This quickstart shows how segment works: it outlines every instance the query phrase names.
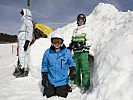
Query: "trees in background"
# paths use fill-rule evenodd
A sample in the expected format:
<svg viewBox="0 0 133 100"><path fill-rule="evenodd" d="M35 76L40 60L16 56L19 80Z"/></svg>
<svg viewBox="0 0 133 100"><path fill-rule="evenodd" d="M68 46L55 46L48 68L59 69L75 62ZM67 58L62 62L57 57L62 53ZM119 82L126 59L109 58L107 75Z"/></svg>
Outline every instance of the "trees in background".
<svg viewBox="0 0 133 100"><path fill-rule="evenodd" d="M15 35L11 35L4 33L0 33L0 43L8 43L6 42L10 43L14 43L17 42L17 36Z"/></svg>

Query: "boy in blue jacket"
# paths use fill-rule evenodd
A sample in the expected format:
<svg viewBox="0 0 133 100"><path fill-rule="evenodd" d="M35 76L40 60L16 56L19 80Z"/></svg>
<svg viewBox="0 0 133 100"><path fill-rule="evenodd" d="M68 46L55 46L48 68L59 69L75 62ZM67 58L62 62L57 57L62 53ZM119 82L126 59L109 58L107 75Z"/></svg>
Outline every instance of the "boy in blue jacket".
<svg viewBox="0 0 133 100"><path fill-rule="evenodd" d="M68 94L68 92L70 92L72 91L70 86L68 84L69 78L69 76L71 80L74 80L76 78L76 74L75 67L76 65L73 59L72 58L71 52L69 51L63 43L64 39L62 34L60 33L53 33L51 37L51 47L45 51L42 62L42 70L41 68L42 76L42 84L44 87L44 91L43 95L46 95L47 99L48 98L52 96L56 96L55 95L66 98ZM70 70L69 75L68 74L68 66Z"/></svg>

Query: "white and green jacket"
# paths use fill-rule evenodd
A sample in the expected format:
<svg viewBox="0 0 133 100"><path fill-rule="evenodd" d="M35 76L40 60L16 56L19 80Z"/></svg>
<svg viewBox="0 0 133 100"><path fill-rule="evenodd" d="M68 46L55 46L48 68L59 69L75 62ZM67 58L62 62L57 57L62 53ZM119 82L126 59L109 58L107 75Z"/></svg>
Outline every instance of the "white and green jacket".
<svg viewBox="0 0 133 100"><path fill-rule="evenodd" d="M88 51L89 49L88 49L92 44L93 43L93 34L92 34L88 32L87 26L86 25L79 26L73 32L72 40L73 42L83 43L84 42L84 46L82 50L80 49L80 50L76 50L76 47L74 51L76 52ZM81 46L78 46L77 48ZM79 44L80 45L80 44Z"/></svg>

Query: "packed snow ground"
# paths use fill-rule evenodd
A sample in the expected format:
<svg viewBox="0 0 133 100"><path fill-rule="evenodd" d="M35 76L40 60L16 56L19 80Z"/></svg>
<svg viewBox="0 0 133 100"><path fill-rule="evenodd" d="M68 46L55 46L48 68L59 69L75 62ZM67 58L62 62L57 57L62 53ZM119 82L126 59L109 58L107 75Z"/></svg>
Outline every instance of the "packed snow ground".
<svg viewBox="0 0 133 100"><path fill-rule="evenodd" d="M94 44L91 50L91 53L94 54L95 60L93 71L93 78L92 76L93 87L92 91L84 94L80 94L80 89L76 88L73 92L68 94L67 100L132 100L133 96L133 60L133 11L124 12L118 11L113 5L100 3L88 17L87 16L88 33L94 34ZM46 39L40 39L35 42L31 47L30 58L31 63L30 64L30 73L28 77L22 78L15 78L12 74L13 71L17 61L17 57L9 51L7 44L0 45L0 80L1 78L0 85L0 100L30 100L28 99L35 100L46 100L47 98L42 96L42 91L43 89L40 83L41 79L41 72L40 74L42 56L45 51L50 45L50 38ZM58 32L63 34L65 38L64 42L67 47L70 42L73 30L76 28L76 22L71 23L64 27L56 30ZM48 99L49 100L61 100L65 98L55 96Z"/></svg>

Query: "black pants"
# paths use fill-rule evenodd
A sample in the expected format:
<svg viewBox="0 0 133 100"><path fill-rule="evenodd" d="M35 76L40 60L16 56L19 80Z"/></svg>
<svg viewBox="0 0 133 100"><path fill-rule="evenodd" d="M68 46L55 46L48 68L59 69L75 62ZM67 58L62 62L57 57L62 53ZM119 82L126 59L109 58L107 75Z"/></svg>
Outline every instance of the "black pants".
<svg viewBox="0 0 133 100"><path fill-rule="evenodd" d="M55 87L53 85L49 84L48 86L44 88L44 94L42 95L46 95L47 98L54 96L57 96L55 95L66 98L68 94L68 90L67 89L68 85L66 85Z"/></svg>

